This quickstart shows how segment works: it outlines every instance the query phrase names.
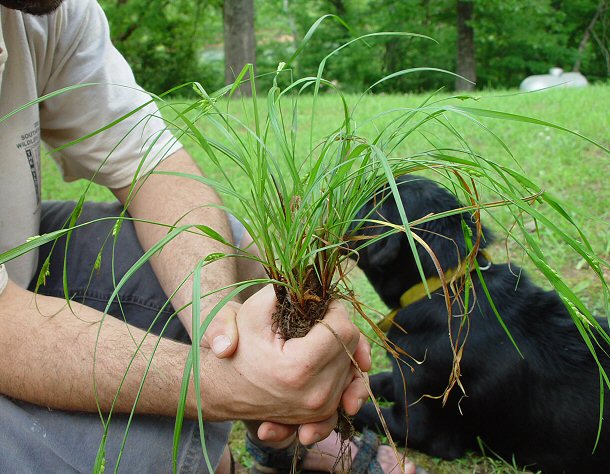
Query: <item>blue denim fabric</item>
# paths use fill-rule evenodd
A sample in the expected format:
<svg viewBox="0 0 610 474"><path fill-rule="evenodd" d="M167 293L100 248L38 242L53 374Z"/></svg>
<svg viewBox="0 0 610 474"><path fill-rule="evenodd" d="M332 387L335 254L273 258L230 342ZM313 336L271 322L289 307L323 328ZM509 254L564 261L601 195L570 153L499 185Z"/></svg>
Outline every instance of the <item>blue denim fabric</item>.
<svg viewBox="0 0 610 474"><path fill-rule="evenodd" d="M103 428L98 414L61 412L16 401L0 396L0 473L30 474L91 473L103 433ZM175 419L166 417L150 417L138 416L133 419L126 441L118 472L132 474L167 474L172 472L171 455ZM177 463L177 472L184 474L208 472L203 456L197 423L185 420ZM105 455L105 472L110 473L114 472L125 433L128 417L115 415L110 422ZM204 428L207 449L212 465L216 466L227 442L229 423L205 423Z"/></svg>
<svg viewBox="0 0 610 474"><path fill-rule="evenodd" d="M123 220L115 247L112 231L116 223L115 217L120 215L121 207L119 203L84 203L78 222L90 222L105 218L109 219L87 225L73 232L70 237L67 254L64 253L66 237L42 246L39 255L39 269L52 251L46 284L38 289L38 293L64 298L63 278L65 260L69 296L75 301L104 312L116 284L144 253L139 243L132 221ZM129 279L109 308L108 314L126 320L133 325L158 335L174 311L170 304L157 316L167 299L148 262ZM63 228L75 207L75 202L48 201L43 203L40 234ZM172 317L163 336L184 342L190 342L186 331L177 317ZM99 269L94 268L99 251L102 251ZM36 276L29 288L34 291Z"/></svg>
<svg viewBox="0 0 610 474"><path fill-rule="evenodd" d="M46 473L91 472L103 432L101 420L97 414L56 411L0 396L0 473ZM115 222L111 219L86 226L74 232L70 239L66 263L66 270L69 293L74 300L103 312L114 289L113 276L113 252L114 256L114 278L117 283L125 273L143 254L132 223L124 221L114 250L112 232ZM166 298L148 262L132 276L120 292L118 300L113 302L108 312L112 316L124 318L131 324L158 334L169 319L168 327L162 336L189 343L188 336L177 317L172 318L173 308L169 306L161 311ZM137 416L132 420L118 472L133 473L171 473L171 457L173 441L174 418ZM203 455L197 423L185 420L178 459L178 473L208 472ZM46 284L37 291L42 294L63 297L63 276L65 238L59 240L52 252ZM74 202L43 202L40 234L63 228L75 206ZM105 472L113 472L127 426L127 416L114 415L110 423L105 458ZM216 466L226 445L230 428L230 423L206 423L204 427L206 446L212 466ZM121 207L116 203L86 203L78 221L87 222L101 218L120 215ZM52 250L52 243L40 248L39 268ZM104 248L99 269L94 268L98 252ZM36 277L29 288L35 288Z"/></svg>

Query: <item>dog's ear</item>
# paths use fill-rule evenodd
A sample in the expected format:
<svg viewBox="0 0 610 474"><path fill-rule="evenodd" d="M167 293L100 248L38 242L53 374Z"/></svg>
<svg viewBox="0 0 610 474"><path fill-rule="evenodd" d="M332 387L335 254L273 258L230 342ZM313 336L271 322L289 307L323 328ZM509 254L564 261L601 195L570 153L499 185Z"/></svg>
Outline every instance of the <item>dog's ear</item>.
<svg viewBox="0 0 610 474"><path fill-rule="evenodd" d="M377 268L383 268L397 261L402 247L402 240L403 234L399 233L384 238L371 244L363 249L367 252L368 264Z"/></svg>
<svg viewBox="0 0 610 474"><path fill-rule="evenodd" d="M396 233L383 238L378 237L390 231L390 227L380 224L385 221L393 222L400 217L393 216L398 212L392 200L388 202L385 188L377 192L375 197L360 209L355 218L358 223L352 226L351 235L363 237L368 240L353 241L349 246L358 252L359 267L366 268L376 267L379 271L386 266L395 263L401 250L401 239L404 234ZM378 239L371 243L370 239Z"/></svg>

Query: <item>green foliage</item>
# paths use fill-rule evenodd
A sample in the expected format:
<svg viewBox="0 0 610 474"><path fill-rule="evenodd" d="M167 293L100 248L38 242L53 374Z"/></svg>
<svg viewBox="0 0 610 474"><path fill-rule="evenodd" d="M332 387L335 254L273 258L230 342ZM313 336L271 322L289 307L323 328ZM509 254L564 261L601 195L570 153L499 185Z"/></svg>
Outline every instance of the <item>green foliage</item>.
<svg viewBox="0 0 610 474"><path fill-rule="evenodd" d="M531 74L545 74L551 66L558 66L567 71L571 71L577 56L578 46L598 6L599 0L553 1L525 2L521 0L489 0L476 3L476 8L474 24L478 66L477 70L479 87L517 86L524 77ZM583 58L583 72L591 81L607 79L607 73L601 50L594 42L589 42ZM601 18L597 24L596 31L608 27L609 23L607 18Z"/></svg>
<svg viewBox="0 0 610 474"><path fill-rule="evenodd" d="M258 0L257 5L259 14L257 36L264 39L258 51L259 71L273 71L277 64L277 57L284 57L303 36L315 19L324 14L333 13L344 19L352 31L332 22L321 25L316 36L294 66L298 76L314 75L324 52L345 42L351 37L373 31L407 31L433 37L439 44L415 38L385 37L352 46L327 65L325 77L339 83L343 90L350 92L362 90L382 75L417 66L425 66L451 70L456 70L456 9L454 0L362 0L354 1L330 0ZM579 44L599 4L599 0L542 0L538 2L523 0L476 0L473 22L477 65L478 88L495 88L516 87L529 74L545 74L551 66L559 66L568 71L572 69L578 54ZM583 55L581 69L591 82L608 78L608 67L603 50L608 48L607 30L610 24L607 11L597 22ZM454 79L443 74L427 74L404 76L375 88L375 92L409 92L436 89L440 87L453 88ZM283 14L281 22L269 20L279 9ZM286 41L286 35L296 35L295 41ZM286 17L293 25L292 32L286 25Z"/></svg>
<svg viewBox="0 0 610 474"><path fill-rule="evenodd" d="M139 84L151 92L160 93L182 83L197 80L213 88L221 87L224 80L224 64L203 54L203 45L214 41L222 32L222 17L218 1L212 0L100 0L109 21L112 40L131 66Z"/></svg>
<svg viewBox="0 0 610 474"><path fill-rule="evenodd" d="M454 14L455 2L422 2L418 0L397 1L387 4L381 0L372 0L371 5L371 14L384 30L392 31L404 29L429 36L435 39L439 44L417 41L385 41L383 53L383 67L385 72L389 73L397 70L414 67L414 65L422 65L455 71L456 18ZM399 92L428 90L443 87L451 89L454 82L454 78L438 74L424 74L404 77L384 87L389 92Z"/></svg>
<svg viewBox="0 0 610 474"><path fill-rule="evenodd" d="M383 75L416 66L425 66L454 71L456 67L456 0L256 0L257 71L261 74L274 72L278 63L291 55L313 22L324 14L336 14L349 25L350 31L338 22L325 22L293 66L296 77L314 76L323 55L356 36L376 31L406 31L433 37L439 44L415 38L381 37L352 45L326 65L325 78L338 83L344 92L360 92ZM110 21L112 38L133 67L137 79L147 89L158 93L184 82L196 80L210 90L217 90L224 82L222 0L100 0ZM550 67L558 66L569 72L575 64L580 43L599 5L601 0L492 0L474 1L475 9L472 22L475 32L478 89L516 87L529 74L545 74ZM610 72L608 53L610 21L609 7L598 20L582 54L581 70L590 81L606 80ZM374 92L410 92L436 89L441 87L453 88L454 79L445 75L428 73L404 76L380 85ZM261 91L271 87L271 75L265 75L256 82Z"/></svg>

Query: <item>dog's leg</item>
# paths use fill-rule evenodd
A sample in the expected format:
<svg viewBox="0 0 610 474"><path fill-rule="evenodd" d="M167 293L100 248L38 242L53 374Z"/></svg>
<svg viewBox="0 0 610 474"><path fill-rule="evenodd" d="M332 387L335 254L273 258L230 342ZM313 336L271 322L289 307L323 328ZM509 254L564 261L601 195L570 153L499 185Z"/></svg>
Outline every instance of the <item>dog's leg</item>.
<svg viewBox="0 0 610 474"><path fill-rule="evenodd" d="M442 414L435 414L434 410L430 412L429 407L425 406L427 401L423 401L409 408L407 416L404 403L400 401L389 407L382 407L380 410L390 435L397 444L425 452L433 456L448 459L455 459L463 456L469 447L465 445L466 439L459 424L447 424L447 420L443 418ZM384 435L385 431L373 402L367 402L354 419L354 427L361 432L366 427Z"/></svg>
<svg viewBox="0 0 610 474"><path fill-rule="evenodd" d="M404 417L404 413L394 405L390 407L383 407L380 409L384 420L388 428L390 434L396 443L403 444L406 438L406 421ZM366 428L377 432L383 434L385 433L383 426L373 402L367 402L353 419L354 426L358 431L362 431Z"/></svg>
<svg viewBox="0 0 610 474"><path fill-rule="evenodd" d="M369 381L371 390L374 396L379 399L380 398L386 401L390 402L394 401L394 392L395 392L393 380L393 374L390 370L385 372L381 372L370 376Z"/></svg>

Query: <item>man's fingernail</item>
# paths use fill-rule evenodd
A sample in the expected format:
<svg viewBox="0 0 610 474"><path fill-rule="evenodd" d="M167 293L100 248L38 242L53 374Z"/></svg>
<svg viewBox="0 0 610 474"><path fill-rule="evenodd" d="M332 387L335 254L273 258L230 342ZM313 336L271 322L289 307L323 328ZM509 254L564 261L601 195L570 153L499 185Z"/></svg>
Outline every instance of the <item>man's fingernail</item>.
<svg viewBox="0 0 610 474"><path fill-rule="evenodd" d="M362 399L358 399L357 403L358 407L358 411L360 410L364 402L364 400Z"/></svg>
<svg viewBox="0 0 610 474"><path fill-rule="evenodd" d="M230 347L232 341L225 335L219 335L213 339L211 347L213 352L217 355L222 354L226 349Z"/></svg>

